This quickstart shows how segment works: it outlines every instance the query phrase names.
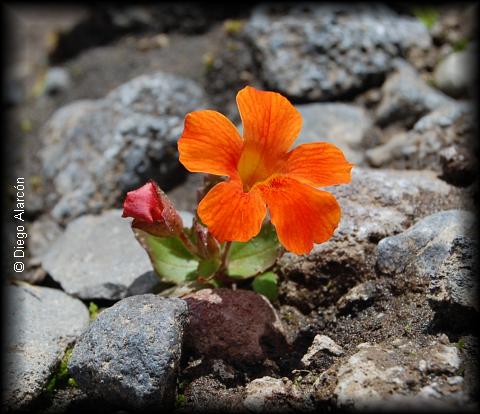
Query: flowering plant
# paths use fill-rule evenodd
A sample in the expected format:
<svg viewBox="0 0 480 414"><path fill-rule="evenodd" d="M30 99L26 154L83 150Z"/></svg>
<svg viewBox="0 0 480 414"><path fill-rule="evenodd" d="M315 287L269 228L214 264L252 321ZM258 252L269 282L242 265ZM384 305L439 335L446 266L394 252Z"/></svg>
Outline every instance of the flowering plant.
<svg viewBox="0 0 480 414"><path fill-rule="evenodd" d="M313 248L313 244L328 241L340 221L341 210L334 196L317 188L350 182L352 166L337 146L324 142L304 144L290 150L301 129L302 119L300 114L288 100L278 93L258 90L248 85L237 94L237 102L243 125L243 137L226 117L213 110L194 111L186 116L184 130L178 144L180 162L190 171L208 173L221 178L200 200L192 228L184 228L181 217L167 197L153 181L126 195L123 217L133 217L132 226L139 241L148 252L155 270L162 279L179 284L189 282L199 284L230 285L237 280L255 277L252 287L272 299L276 294L276 276L273 272L262 273L272 267L284 249L297 254L306 254Z"/></svg>

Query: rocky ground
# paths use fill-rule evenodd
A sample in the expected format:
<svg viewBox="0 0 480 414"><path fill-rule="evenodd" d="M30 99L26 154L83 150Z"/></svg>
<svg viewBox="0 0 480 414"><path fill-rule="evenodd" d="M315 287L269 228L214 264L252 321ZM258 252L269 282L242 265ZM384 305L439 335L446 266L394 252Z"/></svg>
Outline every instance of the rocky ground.
<svg viewBox="0 0 480 414"><path fill-rule="evenodd" d="M346 408L377 409L478 410L478 335L473 325L479 313L475 269L478 245L474 208L478 201L474 107L475 6L470 4L417 9L376 5L266 5L239 10L213 11L201 6L145 6L62 9L52 14L29 8L10 8L13 49L7 80L8 128L12 151L7 186L14 206L16 176L25 177L27 249L25 272L14 274L10 257L5 266L10 281L6 287L8 340L5 346L3 406L11 411L62 412L134 412L168 407L178 412L305 412ZM222 111L239 125L234 96L244 84L280 91L296 105L305 120L297 144L321 140L336 143L354 165L351 184L330 188L342 206L343 218L332 239L303 256L284 254L274 269L280 276L279 297L272 303L243 285L236 290L208 289L184 295L159 281L119 209L126 192L153 178L164 188L187 222L192 219L201 175L189 175L178 162L176 146L186 112L207 107ZM6 240L14 243L16 222L6 219Z"/></svg>

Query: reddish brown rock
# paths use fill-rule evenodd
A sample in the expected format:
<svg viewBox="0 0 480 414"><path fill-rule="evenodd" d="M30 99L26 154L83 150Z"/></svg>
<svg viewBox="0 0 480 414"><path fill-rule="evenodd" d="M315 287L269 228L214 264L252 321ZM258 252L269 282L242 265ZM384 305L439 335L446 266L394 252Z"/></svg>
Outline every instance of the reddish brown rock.
<svg viewBox="0 0 480 414"><path fill-rule="evenodd" d="M188 303L190 314L190 321L185 340L186 347L195 354L207 358L223 359L235 363L243 363L252 364L260 362L268 358L274 359L284 353L287 345L280 319L271 304L262 296L250 291L240 289L235 291L223 288L217 289L204 289L182 298Z"/></svg>

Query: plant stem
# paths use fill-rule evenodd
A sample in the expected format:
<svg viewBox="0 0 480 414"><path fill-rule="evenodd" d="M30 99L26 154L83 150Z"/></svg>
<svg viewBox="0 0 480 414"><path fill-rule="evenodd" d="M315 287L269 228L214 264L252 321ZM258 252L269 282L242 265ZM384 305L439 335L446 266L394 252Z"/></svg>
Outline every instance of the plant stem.
<svg viewBox="0 0 480 414"><path fill-rule="evenodd" d="M179 236L185 247L194 255L199 255L198 249L196 247L190 240L183 230Z"/></svg>
<svg viewBox="0 0 480 414"><path fill-rule="evenodd" d="M231 247L232 243L231 241L227 241L224 248L221 259L221 263L219 269L219 271L225 271L228 265L228 254Z"/></svg>

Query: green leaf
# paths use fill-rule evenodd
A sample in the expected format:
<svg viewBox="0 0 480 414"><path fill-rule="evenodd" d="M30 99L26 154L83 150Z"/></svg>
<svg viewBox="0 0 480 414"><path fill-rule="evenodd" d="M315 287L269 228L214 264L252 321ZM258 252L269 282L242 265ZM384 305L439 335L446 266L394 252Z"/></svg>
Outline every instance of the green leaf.
<svg viewBox="0 0 480 414"><path fill-rule="evenodd" d="M178 237L157 237L144 233L143 240L153 266L159 276L163 280L179 284L196 277L196 271L199 264L197 258L188 251Z"/></svg>
<svg viewBox="0 0 480 414"><path fill-rule="evenodd" d="M269 299L272 303L278 296L278 287L277 289L278 276L273 272L267 272L257 276L256 276L252 284L253 290L258 293L263 295Z"/></svg>
<svg viewBox="0 0 480 414"><path fill-rule="evenodd" d="M238 278L249 278L266 270L274 264L280 253L280 247L275 230L271 224L268 224L263 226L258 236L247 242L243 243L237 242L233 242L229 252L227 269L229 277Z"/></svg>
<svg viewBox="0 0 480 414"><path fill-rule="evenodd" d="M204 259L199 262L197 271L199 276L206 277L212 276L219 268L220 266L220 260L217 256L216 258L206 259Z"/></svg>

